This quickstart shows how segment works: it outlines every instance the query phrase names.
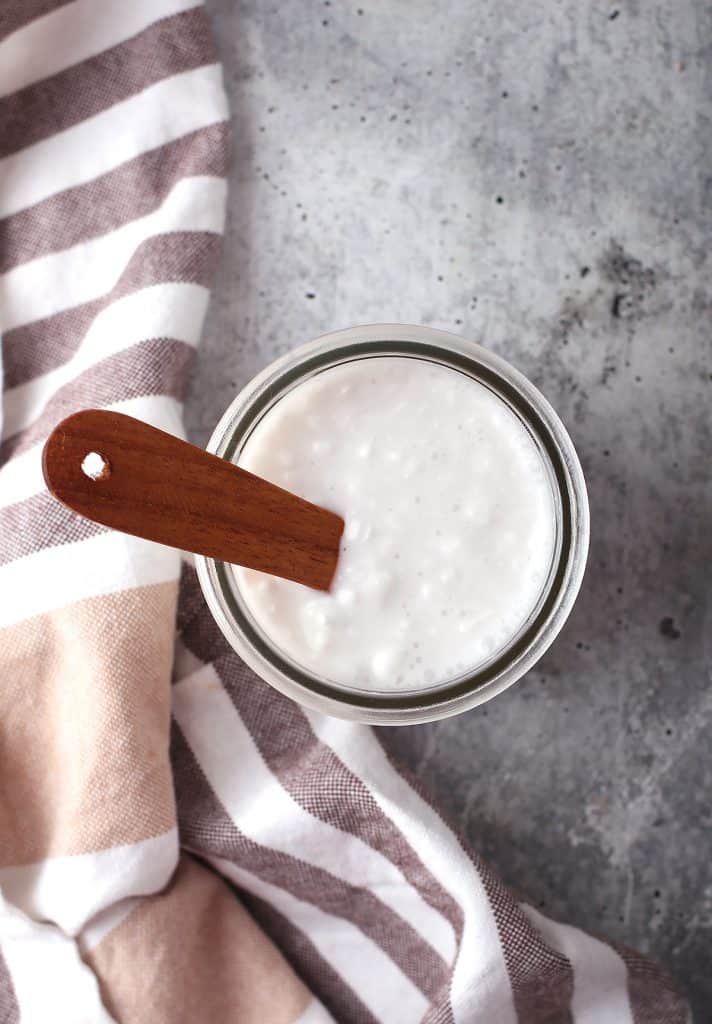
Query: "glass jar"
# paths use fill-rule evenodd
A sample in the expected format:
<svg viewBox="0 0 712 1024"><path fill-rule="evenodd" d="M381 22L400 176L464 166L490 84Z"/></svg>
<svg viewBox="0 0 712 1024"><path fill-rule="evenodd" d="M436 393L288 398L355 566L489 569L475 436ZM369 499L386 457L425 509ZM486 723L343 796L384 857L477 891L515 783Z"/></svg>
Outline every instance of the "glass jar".
<svg viewBox="0 0 712 1024"><path fill-rule="evenodd" d="M543 655L566 621L578 592L585 567L589 538L588 502L582 470L570 437L550 404L524 376L495 354L449 333L425 327L393 325L368 325L335 332L295 349L263 370L238 394L217 425L207 450L235 462L256 424L286 393L312 376L341 363L393 355L434 362L466 374L491 390L512 409L536 443L549 475L556 514L556 542L548 579L532 614L506 647L481 666L427 688L409 691L376 692L346 688L301 667L275 645L254 620L238 588L235 575L225 563L205 557L196 558L199 579L208 606L230 645L261 678L302 705L338 717L372 724L393 725L429 721L457 714L487 701L517 681Z"/></svg>

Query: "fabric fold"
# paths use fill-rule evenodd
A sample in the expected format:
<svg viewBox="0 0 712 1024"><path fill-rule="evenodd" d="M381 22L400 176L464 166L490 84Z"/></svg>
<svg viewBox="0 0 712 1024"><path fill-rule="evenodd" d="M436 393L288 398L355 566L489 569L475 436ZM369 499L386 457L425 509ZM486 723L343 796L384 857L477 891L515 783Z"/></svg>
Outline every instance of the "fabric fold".
<svg viewBox="0 0 712 1024"><path fill-rule="evenodd" d="M373 731L304 711L257 679L226 644L202 600L194 571L179 553L82 522L48 497L39 465L44 439L60 419L83 406L119 409L177 434L187 377L200 334L223 231L230 139L225 95L203 5L189 0L7 0L0 15L0 324L3 380L0 457L0 1021L104 1024L231 1022L243 1024L612 1024L684 1024L688 1010L666 973L644 959L547 919L518 901L484 862L463 843L410 778L391 759Z"/></svg>

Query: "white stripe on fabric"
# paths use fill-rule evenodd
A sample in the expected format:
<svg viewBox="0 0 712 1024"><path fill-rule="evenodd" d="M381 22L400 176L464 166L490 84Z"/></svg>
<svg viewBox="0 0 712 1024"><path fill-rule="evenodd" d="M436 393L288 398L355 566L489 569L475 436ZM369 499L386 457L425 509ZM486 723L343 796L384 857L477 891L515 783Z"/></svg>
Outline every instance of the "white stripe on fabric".
<svg viewBox="0 0 712 1024"><path fill-rule="evenodd" d="M299 1017L293 1024L336 1024L333 1017L328 1013L321 1003L314 999L312 999L305 1011Z"/></svg>
<svg viewBox="0 0 712 1024"><path fill-rule="evenodd" d="M228 114L220 64L212 64L171 76L69 128L0 160L0 217L8 216L62 191L85 183L140 155L197 130L227 120Z"/></svg>
<svg viewBox="0 0 712 1024"><path fill-rule="evenodd" d="M429 1005L428 1000L381 948L371 940L357 927L345 919L329 914L222 858L209 857L210 864L233 883L267 902L289 920L291 924L308 937L324 960L336 971L375 1017L386 1024L409 1024L421 1020ZM255 785L260 801L265 797Z"/></svg>
<svg viewBox="0 0 712 1024"><path fill-rule="evenodd" d="M142 905L143 901L142 897L129 897L111 905L91 919L78 936L80 951L85 955L94 950L100 943L106 937L128 918L134 909Z"/></svg>
<svg viewBox="0 0 712 1024"><path fill-rule="evenodd" d="M46 1024L51 1021L61 1024L114 1024L114 1020L103 1006L96 978L81 959L75 942L53 925L34 923L0 896L0 918L1 952L10 977L19 1007L21 1024Z"/></svg>
<svg viewBox="0 0 712 1024"><path fill-rule="evenodd" d="M170 879L178 860L178 833L175 827L158 836L89 853L51 857L35 864L0 868L0 889L13 904L32 918L50 921L69 935L77 935L89 920L119 900L127 897L145 895L160 891Z"/></svg>
<svg viewBox="0 0 712 1024"><path fill-rule="evenodd" d="M572 966L574 983L571 1010L574 1024L633 1024L633 1014L628 995L627 972L624 962L611 947L571 926L550 921L530 905L522 904L521 908L535 928L549 946L566 956Z"/></svg>
<svg viewBox="0 0 712 1024"><path fill-rule="evenodd" d="M193 231L223 234L227 185L225 179L211 176L195 176L182 179L174 186L158 209L113 231L56 253L52 253L23 264L7 272L0 280L0 300L5 331L42 319L104 295L115 285L131 256L143 242L150 238L175 231L188 232Z"/></svg>
<svg viewBox="0 0 712 1024"><path fill-rule="evenodd" d="M97 5L96 0L77 0L31 22L8 36L0 45L0 97L16 91L36 81L48 78L130 38L162 18L200 6L199 0L125 0Z"/></svg>
<svg viewBox="0 0 712 1024"><path fill-rule="evenodd" d="M165 283L147 287L118 299L99 313L93 321L79 348L70 360L58 367L4 393L5 437L10 437L29 426L41 413L48 400L58 389L110 356L126 350L143 341L156 338L171 338L193 346L198 344L209 296L208 290L202 285L186 283Z"/></svg>
<svg viewBox="0 0 712 1024"><path fill-rule="evenodd" d="M173 681L175 682L183 680L187 677L204 668L205 663L195 656L185 645L178 634L175 639L173 670Z"/></svg>
<svg viewBox="0 0 712 1024"><path fill-rule="evenodd" d="M116 593L124 590L177 580L179 576L180 554L172 548L110 530L80 541L46 548L0 566L0 628L99 595Z"/></svg>
<svg viewBox="0 0 712 1024"><path fill-rule="evenodd" d="M382 748L369 729L307 711L307 716L315 733L367 787L384 814L391 819L444 890L457 902L464 914L464 928L451 982L451 1002L455 1021L467 1024L480 1019L491 1024L517 1024L517 1015L496 922L479 874L454 834L446 827L438 814L414 791L391 765Z"/></svg>
<svg viewBox="0 0 712 1024"><path fill-rule="evenodd" d="M0 469L0 508L10 506L46 490L41 467L42 444L38 444L7 461ZM184 430L181 415L182 404L170 396L152 395L122 400L108 404L104 408L134 416L177 436L184 437Z"/></svg>
<svg viewBox="0 0 712 1024"><path fill-rule="evenodd" d="M294 800L265 763L256 745L211 665L207 666L173 686L173 714L211 786L226 812L244 834L257 843L298 858L335 876L351 885L367 888L386 906L410 924L420 937L450 963L454 947L450 924L424 900L393 862L355 836L313 816Z"/></svg>

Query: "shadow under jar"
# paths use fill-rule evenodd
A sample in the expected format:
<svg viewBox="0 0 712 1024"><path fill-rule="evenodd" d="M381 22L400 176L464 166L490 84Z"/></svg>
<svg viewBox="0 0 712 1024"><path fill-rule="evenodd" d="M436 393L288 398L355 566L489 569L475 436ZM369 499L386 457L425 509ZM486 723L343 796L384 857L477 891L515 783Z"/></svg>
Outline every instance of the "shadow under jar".
<svg viewBox="0 0 712 1024"><path fill-rule="evenodd" d="M328 334L293 351L266 368L243 389L224 414L209 443L208 450L232 462L243 462L250 443L270 420L270 414L288 395L290 403L305 382L327 383L329 370L357 363L370 369L376 382L380 368L412 367L393 360L412 360L449 370L487 391L486 399L523 432L540 465L552 522L541 577L524 619L505 637L471 664L461 664L432 678L401 678L397 684L338 679L335 671L324 672L317 655L304 659L275 639L275 630L257 613L244 571L214 559L197 557L198 576L208 606L230 645L263 680L302 705L338 717L372 724L395 725L429 721L460 713L494 697L528 671L549 647L569 615L581 583L588 551L589 531L588 508L584 478L573 444L553 408L526 378L498 356L461 338L430 328L399 325L368 325ZM458 483L454 480L442 503L457 501ZM428 437L428 410L424 408L418 431ZM346 518L345 538L349 537L349 508L333 508ZM467 573L467 558L458 560L458 572ZM454 446L469 443L453 434L449 442ZM328 506L328 502L313 494L302 496Z"/></svg>

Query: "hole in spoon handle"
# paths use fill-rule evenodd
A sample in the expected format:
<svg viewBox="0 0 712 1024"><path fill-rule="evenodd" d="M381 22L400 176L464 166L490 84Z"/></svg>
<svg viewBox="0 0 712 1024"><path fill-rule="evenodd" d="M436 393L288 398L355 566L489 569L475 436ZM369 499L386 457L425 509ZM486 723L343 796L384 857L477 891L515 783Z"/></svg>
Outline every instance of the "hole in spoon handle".
<svg viewBox="0 0 712 1024"><path fill-rule="evenodd" d="M278 575L318 589L329 589L337 563L343 520L338 515L310 503L214 455L132 417L111 411L88 410L73 414L57 426L48 439L43 450L43 473L49 490L59 501L84 517L108 527L169 546Z"/></svg>

